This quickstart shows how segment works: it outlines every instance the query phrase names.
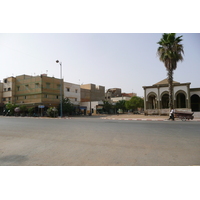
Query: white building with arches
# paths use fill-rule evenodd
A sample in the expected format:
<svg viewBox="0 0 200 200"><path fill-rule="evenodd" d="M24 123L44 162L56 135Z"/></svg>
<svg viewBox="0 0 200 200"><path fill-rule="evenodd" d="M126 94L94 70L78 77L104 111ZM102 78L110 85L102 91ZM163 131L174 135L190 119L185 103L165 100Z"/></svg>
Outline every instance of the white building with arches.
<svg viewBox="0 0 200 200"><path fill-rule="evenodd" d="M164 115L169 114L169 99L168 80L166 79L163 80L151 86L143 86L144 92L144 112L146 115L150 115L154 114L159 115ZM200 112L200 88L196 88L190 89L190 84L192 83L181 83L174 81L173 84L173 99L174 109L176 110L183 111L187 111Z"/></svg>

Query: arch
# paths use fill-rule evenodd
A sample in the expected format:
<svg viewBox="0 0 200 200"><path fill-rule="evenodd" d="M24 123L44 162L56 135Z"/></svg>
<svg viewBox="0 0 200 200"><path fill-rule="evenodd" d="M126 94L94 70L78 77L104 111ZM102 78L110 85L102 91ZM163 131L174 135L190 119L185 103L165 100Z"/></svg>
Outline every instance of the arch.
<svg viewBox="0 0 200 200"><path fill-rule="evenodd" d="M169 108L169 92L163 92L161 95L161 108L164 109Z"/></svg>
<svg viewBox="0 0 200 200"><path fill-rule="evenodd" d="M177 91L175 95L176 99L176 108L186 108L186 97L187 95L185 91L181 90Z"/></svg>
<svg viewBox="0 0 200 200"><path fill-rule="evenodd" d="M157 99L157 94L154 92L150 92L149 94L148 92L147 99L151 96L155 96Z"/></svg>
<svg viewBox="0 0 200 200"><path fill-rule="evenodd" d="M191 97L191 107L192 111L200 111L200 98L197 94L193 94Z"/></svg>
<svg viewBox="0 0 200 200"><path fill-rule="evenodd" d="M178 90L175 94L175 96L176 98L178 94L182 93L186 96L184 97L187 97L187 93L186 92L182 90Z"/></svg>
<svg viewBox="0 0 200 200"><path fill-rule="evenodd" d="M157 97L156 93L152 92L150 92L147 96L147 103L146 101L147 105L147 109L157 109L158 105L157 107Z"/></svg>

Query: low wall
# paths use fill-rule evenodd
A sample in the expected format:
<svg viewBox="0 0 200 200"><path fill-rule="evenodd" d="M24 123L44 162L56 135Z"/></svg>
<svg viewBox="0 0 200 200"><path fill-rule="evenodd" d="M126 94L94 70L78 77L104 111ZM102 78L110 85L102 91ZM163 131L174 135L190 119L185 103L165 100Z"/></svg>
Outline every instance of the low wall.
<svg viewBox="0 0 200 200"><path fill-rule="evenodd" d="M144 114L147 115L169 115L170 111L169 109L148 109L144 111ZM191 109L185 108L183 109L175 109L175 113L176 111L187 112L191 112ZM200 111L199 114L200 116Z"/></svg>
<svg viewBox="0 0 200 200"><path fill-rule="evenodd" d="M176 108L178 109L175 109L175 113L176 111L185 112L192 112L191 109L186 108L180 109Z"/></svg>
<svg viewBox="0 0 200 200"><path fill-rule="evenodd" d="M169 109L160 109L159 111L160 115L169 115L169 111L170 113Z"/></svg>
<svg viewBox="0 0 200 200"><path fill-rule="evenodd" d="M169 115L169 109L148 109L144 111L144 114L147 115Z"/></svg>
<svg viewBox="0 0 200 200"><path fill-rule="evenodd" d="M193 117L194 115L194 119L200 119L200 112L194 112Z"/></svg>
<svg viewBox="0 0 200 200"><path fill-rule="evenodd" d="M144 111L144 114L147 115L159 115L159 110L157 109L148 109Z"/></svg>

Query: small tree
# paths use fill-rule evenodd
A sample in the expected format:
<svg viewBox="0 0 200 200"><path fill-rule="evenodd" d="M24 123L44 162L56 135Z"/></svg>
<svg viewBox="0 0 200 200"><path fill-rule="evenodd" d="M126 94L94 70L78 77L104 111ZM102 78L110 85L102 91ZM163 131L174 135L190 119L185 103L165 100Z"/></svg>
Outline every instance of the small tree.
<svg viewBox="0 0 200 200"><path fill-rule="evenodd" d="M22 105L18 108L20 108L20 113L21 111L22 116L25 116L25 114L28 110L26 106L24 105Z"/></svg>
<svg viewBox="0 0 200 200"><path fill-rule="evenodd" d="M57 117L58 115L58 111L55 107L51 107L47 109L47 116L52 117Z"/></svg>
<svg viewBox="0 0 200 200"><path fill-rule="evenodd" d="M62 104L62 108L63 114L71 115L74 109L74 105L71 103L70 99L66 98L67 99L63 99ZM58 109L60 112L60 103Z"/></svg>
<svg viewBox="0 0 200 200"><path fill-rule="evenodd" d="M115 106L115 107L117 110L120 109L123 111L123 114L126 109L126 106L125 105L126 101L125 100L121 100L117 102Z"/></svg>
<svg viewBox="0 0 200 200"><path fill-rule="evenodd" d="M143 108L144 106L144 100L142 98L135 96L133 97L128 101L126 101L125 105L127 109L132 109L134 113L135 110L138 110L138 108Z"/></svg>
<svg viewBox="0 0 200 200"><path fill-rule="evenodd" d="M28 107L28 112L29 116L32 116L34 113L35 108L33 107L29 108Z"/></svg>
<svg viewBox="0 0 200 200"><path fill-rule="evenodd" d="M8 114L9 112L9 115L14 115L14 110L17 106L18 108L18 105L9 103L7 104L6 105L6 110Z"/></svg>
<svg viewBox="0 0 200 200"><path fill-rule="evenodd" d="M110 111L112 108L113 107L112 104L107 101L103 101L103 110L108 113L110 113Z"/></svg>

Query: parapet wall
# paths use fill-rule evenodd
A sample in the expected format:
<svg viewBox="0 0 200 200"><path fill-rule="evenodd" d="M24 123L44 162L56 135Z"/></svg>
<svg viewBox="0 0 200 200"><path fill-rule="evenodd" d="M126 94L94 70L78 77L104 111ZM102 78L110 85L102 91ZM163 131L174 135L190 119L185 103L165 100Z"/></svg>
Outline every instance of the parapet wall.
<svg viewBox="0 0 200 200"><path fill-rule="evenodd" d="M147 115L169 115L169 111L170 113L169 109L148 109L144 111L144 114ZM185 108L182 109L178 108L180 109L175 109L175 113L176 111L187 112L192 112L191 109ZM200 116L200 111L199 114Z"/></svg>

